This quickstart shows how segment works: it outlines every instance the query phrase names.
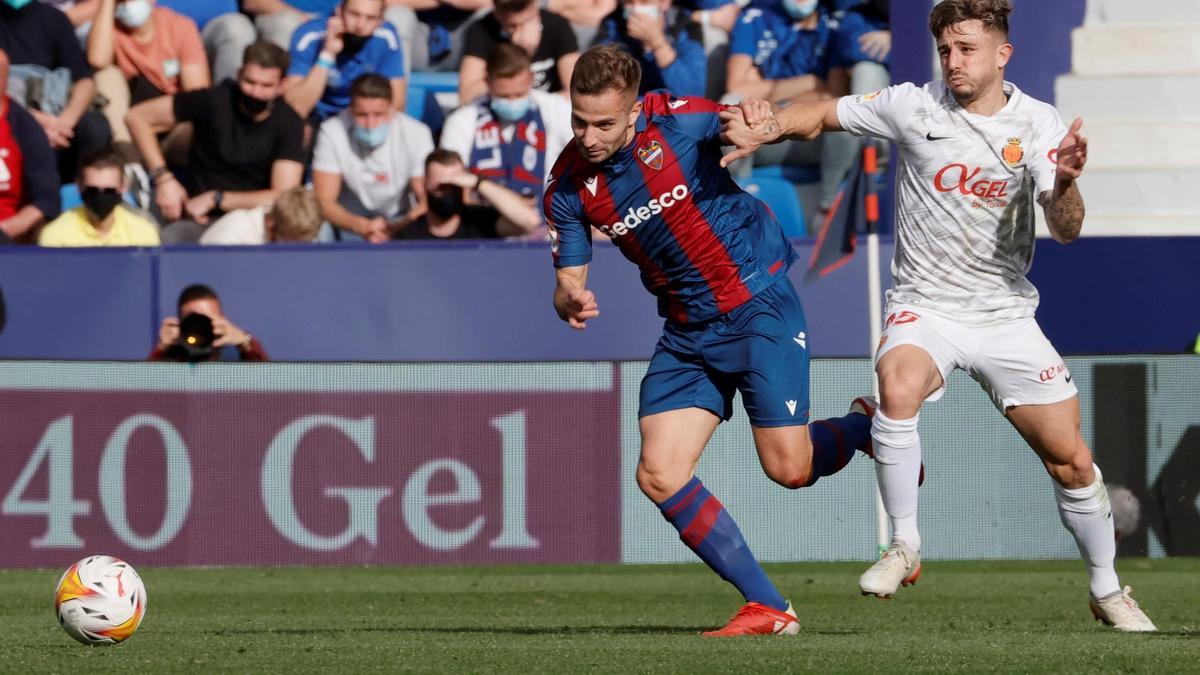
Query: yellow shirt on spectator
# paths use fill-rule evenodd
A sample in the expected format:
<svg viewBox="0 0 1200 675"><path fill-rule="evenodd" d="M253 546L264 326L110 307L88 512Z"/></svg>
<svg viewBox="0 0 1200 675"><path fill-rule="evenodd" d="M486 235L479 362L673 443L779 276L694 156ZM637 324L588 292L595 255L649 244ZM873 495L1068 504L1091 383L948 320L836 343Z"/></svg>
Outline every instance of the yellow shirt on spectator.
<svg viewBox="0 0 1200 675"><path fill-rule="evenodd" d="M103 235L90 223L86 213L86 207L82 206L66 211L42 229L38 240L39 245L47 247L84 247L159 246L161 242L158 229L154 223L128 209L124 205L120 205L114 209L112 228Z"/></svg>

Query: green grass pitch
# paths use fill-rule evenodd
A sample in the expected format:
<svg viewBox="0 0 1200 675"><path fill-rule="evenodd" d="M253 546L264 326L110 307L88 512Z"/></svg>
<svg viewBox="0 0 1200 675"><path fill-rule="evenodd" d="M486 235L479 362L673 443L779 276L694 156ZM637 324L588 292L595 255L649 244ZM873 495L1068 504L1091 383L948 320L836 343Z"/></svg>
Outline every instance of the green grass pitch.
<svg viewBox="0 0 1200 675"><path fill-rule="evenodd" d="M887 671L1146 672L1200 672L1200 559L1123 560L1118 567L1162 632L1155 635L1118 635L1093 620L1086 606L1086 578L1080 562L929 562L919 583L890 601L860 597L855 583L863 563L770 564L768 571L796 606L802 626L799 636L703 640L696 633L723 623L741 604L733 591L701 565L564 567L140 569L148 588L148 614L138 633L121 646L91 648L75 643L57 626L50 597L59 571L0 572L0 671L7 672L427 672L702 672Z"/></svg>

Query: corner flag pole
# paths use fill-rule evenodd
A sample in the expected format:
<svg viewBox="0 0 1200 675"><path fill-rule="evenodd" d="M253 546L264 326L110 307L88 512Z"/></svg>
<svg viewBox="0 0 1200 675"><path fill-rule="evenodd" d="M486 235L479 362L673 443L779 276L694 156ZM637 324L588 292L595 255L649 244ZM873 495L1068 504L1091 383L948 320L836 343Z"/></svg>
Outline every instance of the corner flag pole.
<svg viewBox="0 0 1200 675"><path fill-rule="evenodd" d="M866 140L863 149L863 171L868 178L865 200L867 235L868 295L868 305L870 334L869 353L873 356L882 335L882 301L878 225L880 215L879 208L879 199L873 178L878 172L878 148L874 140ZM886 550L890 540L888 520L879 489L876 483L875 500L876 532L879 556ZM878 401L879 395L878 379L872 371L873 394Z"/></svg>

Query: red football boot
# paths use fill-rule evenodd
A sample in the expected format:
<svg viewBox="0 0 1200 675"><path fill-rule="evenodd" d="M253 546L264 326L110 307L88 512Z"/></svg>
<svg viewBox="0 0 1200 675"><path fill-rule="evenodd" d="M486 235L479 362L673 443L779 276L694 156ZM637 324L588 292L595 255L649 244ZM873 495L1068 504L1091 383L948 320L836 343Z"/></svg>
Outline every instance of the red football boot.
<svg viewBox="0 0 1200 675"><path fill-rule="evenodd" d="M701 633L705 637L728 637L748 635L773 635L778 634L793 635L799 632L797 617L790 603L786 612L777 610L767 605L755 602L749 602L738 611L725 627L717 630Z"/></svg>

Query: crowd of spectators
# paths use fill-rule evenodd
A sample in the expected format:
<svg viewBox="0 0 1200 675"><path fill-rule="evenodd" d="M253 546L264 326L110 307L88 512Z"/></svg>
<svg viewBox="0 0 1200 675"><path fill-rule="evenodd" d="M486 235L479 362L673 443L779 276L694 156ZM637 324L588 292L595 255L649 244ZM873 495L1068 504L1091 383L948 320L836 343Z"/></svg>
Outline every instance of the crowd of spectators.
<svg viewBox="0 0 1200 675"><path fill-rule="evenodd" d="M242 244L545 236L540 209L542 190L558 152L572 139L568 84L581 48L605 42L618 43L639 59L643 68L642 92L665 87L679 96L707 96L731 102L750 96L781 104L876 90L888 84L888 0L471 0L0 0L0 241L48 246L152 246L171 243ZM769 164L820 166L822 208L827 207L858 146L847 134L827 134L817 143L783 143L734 168L743 177ZM409 95L413 72L455 71L459 104L446 115L411 117ZM64 197L79 206L62 210Z"/></svg>

